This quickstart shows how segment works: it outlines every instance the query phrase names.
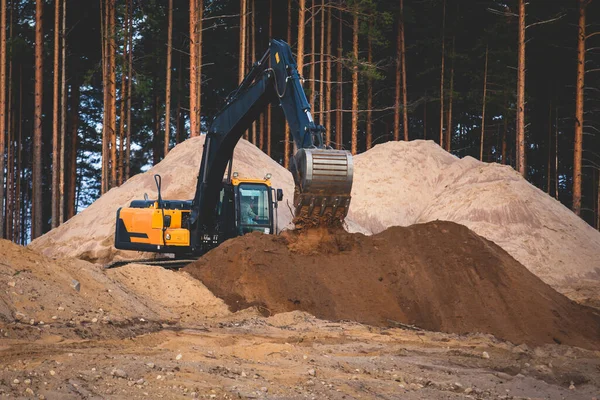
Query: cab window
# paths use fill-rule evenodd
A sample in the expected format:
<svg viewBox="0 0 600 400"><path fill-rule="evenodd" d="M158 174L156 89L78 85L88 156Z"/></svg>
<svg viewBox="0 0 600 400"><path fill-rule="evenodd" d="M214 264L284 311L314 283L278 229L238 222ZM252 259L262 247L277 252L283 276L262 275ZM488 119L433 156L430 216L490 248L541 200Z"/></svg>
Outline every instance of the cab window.
<svg viewBox="0 0 600 400"><path fill-rule="evenodd" d="M270 233L271 225L270 194L270 190L266 185L258 184L239 184L240 225L241 234L253 231L261 231L265 233Z"/></svg>

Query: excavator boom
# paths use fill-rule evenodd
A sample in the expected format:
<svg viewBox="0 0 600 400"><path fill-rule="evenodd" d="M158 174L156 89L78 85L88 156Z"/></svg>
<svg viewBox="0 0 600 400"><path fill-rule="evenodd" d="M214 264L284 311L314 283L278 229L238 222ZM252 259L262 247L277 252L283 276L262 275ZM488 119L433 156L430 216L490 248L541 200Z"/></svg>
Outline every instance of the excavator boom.
<svg viewBox="0 0 600 400"><path fill-rule="evenodd" d="M204 232L214 224L214 211L218 201L220 183L238 141L269 104L279 104L282 109L298 152L292 157L290 168L295 181L294 211L296 226L341 224L348 213L353 172L352 155L345 150L335 150L325 144L323 139L324 127L315 124L310 111L310 107L301 83L301 79L289 45L283 41L272 40L268 49L229 98L226 105L216 116L207 134L195 197L192 206L192 222L200 232Z"/></svg>

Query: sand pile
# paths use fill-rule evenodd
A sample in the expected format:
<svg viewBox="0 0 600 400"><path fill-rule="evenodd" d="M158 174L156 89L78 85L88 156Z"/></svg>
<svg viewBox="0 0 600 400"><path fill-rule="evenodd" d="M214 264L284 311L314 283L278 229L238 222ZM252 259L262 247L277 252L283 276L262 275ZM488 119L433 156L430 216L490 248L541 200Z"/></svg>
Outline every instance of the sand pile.
<svg viewBox="0 0 600 400"><path fill-rule="evenodd" d="M132 265L108 272L98 265L80 260L53 260L30 249L18 246L8 241L0 240L0 324L20 321L28 325L32 320L36 326L42 321L46 325L71 323L75 326L89 325L93 326L127 320L138 321L140 317L150 321L178 321L185 320L196 323L204 319L229 314L226 305L209 292L200 282L186 274L169 271L159 267L137 266Z"/></svg>
<svg viewBox="0 0 600 400"><path fill-rule="evenodd" d="M595 310L574 303L545 284L498 246L460 225L448 222L435 222L408 227L395 227L373 236L340 232L313 231L306 234L287 233L278 237L254 234L228 241L184 270L200 280L235 311L253 304L266 313L277 313L298 310L306 311L320 318L335 320L345 319L382 326L393 326L398 323L414 325L429 330L457 333L477 332L488 333L513 342L530 344L561 343L600 350L600 315Z"/></svg>
<svg viewBox="0 0 600 400"><path fill-rule="evenodd" d="M451 155L432 142L419 140L408 142L387 142L355 157L355 176L349 217L375 234L391 226L402 226L438 220L452 221L467 226L478 234L496 243L543 280L552 285L582 279L600 280L600 234L557 201L527 182L510 167L480 162L470 157L459 159Z"/></svg>
<svg viewBox="0 0 600 400"><path fill-rule="evenodd" d="M162 177L162 195L164 199L191 199L194 195L205 136L190 139L175 147L164 160L147 172L133 177L120 187L112 189L82 212L58 228L33 241L30 247L52 257L73 257L99 263L105 263L114 259L140 258L145 256L135 252L119 251L113 248L116 212L119 207L127 206L133 199L143 199L143 194L147 192L150 198L156 198L157 194L153 176L159 173ZM268 173L272 173L272 183L274 187L284 189L284 199L279 208L279 229L287 226L292 218L290 210L286 205L288 201L293 202L293 179L290 173L249 142L241 139L234 153L234 163L233 170L239 172L241 177L263 177Z"/></svg>

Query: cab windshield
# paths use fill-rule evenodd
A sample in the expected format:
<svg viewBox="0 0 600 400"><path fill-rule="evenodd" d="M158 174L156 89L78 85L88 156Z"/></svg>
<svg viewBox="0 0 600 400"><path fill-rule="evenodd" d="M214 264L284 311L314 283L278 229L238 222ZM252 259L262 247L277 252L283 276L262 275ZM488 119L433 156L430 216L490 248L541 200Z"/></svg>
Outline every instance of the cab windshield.
<svg viewBox="0 0 600 400"><path fill-rule="evenodd" d="M238 185L239 193L240 215L240 225L239 229L241 234L257 231L263 232L269 234L272 228L271 218L271 192L269 187L263 184L242 183Z"/></svg>

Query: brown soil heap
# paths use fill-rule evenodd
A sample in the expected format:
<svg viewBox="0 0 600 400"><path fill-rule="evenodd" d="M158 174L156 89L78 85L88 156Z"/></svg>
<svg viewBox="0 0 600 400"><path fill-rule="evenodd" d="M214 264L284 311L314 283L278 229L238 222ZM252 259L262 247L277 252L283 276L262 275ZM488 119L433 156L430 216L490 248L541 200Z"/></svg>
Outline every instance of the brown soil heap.
<svg viewBox="0 0 600 400"><path fill-rule="evenodd" d="M252 234L228 241L184 270L200 280L215 294L223 299L233 311L255 304L271 313L304 310L318 317L333 320L351 320L381 326L408 324L430 330L458 333L478 332L489 333L512 342L539 345L546 343L561 343L588 348L600 349L600 314L595 310L578 305L552 289L498 246L460 225L449 222L433 222L406 228L394 227L371 237L343 232L310 231L304 234L290 233L277 237L259 234Z"/></svg>

